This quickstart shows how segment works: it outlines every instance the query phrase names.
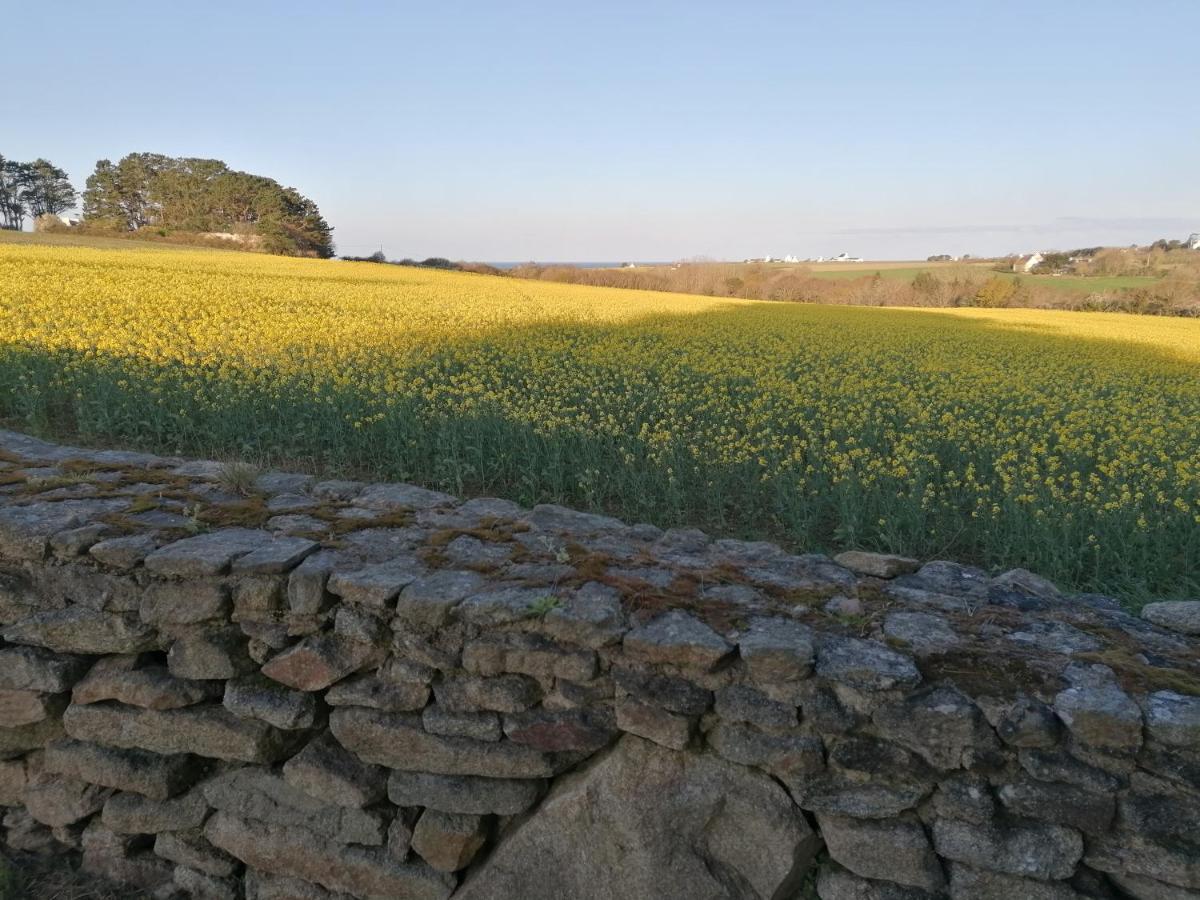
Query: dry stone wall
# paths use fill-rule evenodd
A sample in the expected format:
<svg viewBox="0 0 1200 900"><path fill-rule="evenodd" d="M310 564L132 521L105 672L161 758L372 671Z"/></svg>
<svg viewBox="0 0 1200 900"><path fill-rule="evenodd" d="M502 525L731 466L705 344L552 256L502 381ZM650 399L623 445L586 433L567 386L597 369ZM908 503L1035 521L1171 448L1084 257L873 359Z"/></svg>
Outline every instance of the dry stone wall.
<svg viewBox="0 0 1200 900"><path fill-rule="evenodd" d="M86 872L154 897L299 898L819 898L858 900L1200 897L1200 603L1154 604L1135 617L1104 596L1069 596L1021 569L994 576L963 566L855 552L831 559L544 506L529 510L499 499L465 500L410 485L351 483L132 453L80 450L0 431L0 845L8 855L70 854Z"/></svg>

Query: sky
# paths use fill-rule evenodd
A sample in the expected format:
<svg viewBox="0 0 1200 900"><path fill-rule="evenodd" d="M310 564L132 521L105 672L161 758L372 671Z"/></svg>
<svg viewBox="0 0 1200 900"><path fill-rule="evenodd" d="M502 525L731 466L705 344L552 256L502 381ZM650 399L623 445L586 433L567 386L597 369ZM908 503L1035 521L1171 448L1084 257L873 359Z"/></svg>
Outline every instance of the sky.
<svg viewBox="0 0 1200 900"><path fill-rule="evenodd" d="M849 253L873 259L919 259L938 253L986 255L1181 238L1200 227L1200 4L1193 0L1007 2L974 0L858 3L552 2L333 3L207 0L204 4L8 0L4 28L37 57L0 84L0 154L13 159L50 158L81 188L97 160L139 151L223 159L233 168L273 177L315 200L332 226L339 253L500 261L662 260Z"/></svg>

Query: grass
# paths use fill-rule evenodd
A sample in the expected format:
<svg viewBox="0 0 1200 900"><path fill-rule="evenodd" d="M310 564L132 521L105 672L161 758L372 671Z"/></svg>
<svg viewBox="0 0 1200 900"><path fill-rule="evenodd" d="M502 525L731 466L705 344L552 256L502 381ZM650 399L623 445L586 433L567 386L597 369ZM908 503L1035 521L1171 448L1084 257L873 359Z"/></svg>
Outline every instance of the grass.
<svg viewBox="0 0 1200 900"><path fill-rule="evenodd" d="M795 549L833 551L855 547L1038 571L1067 587L1116 594L1136 603L1153 597L1200 597L1200 320L1026 310L917 310L765 303L537 282L417 269L208 251L145 250L126 243L119 249L0 243L0 415L15 426L50 436L380 479L410 480L463 495L506 496L525 504L552 501L663 525L693 525L721 535L776 539ZM229 469L225 487L246 493L252 470ZM248 501L242 517L251 524L265 513Z"/></svg>

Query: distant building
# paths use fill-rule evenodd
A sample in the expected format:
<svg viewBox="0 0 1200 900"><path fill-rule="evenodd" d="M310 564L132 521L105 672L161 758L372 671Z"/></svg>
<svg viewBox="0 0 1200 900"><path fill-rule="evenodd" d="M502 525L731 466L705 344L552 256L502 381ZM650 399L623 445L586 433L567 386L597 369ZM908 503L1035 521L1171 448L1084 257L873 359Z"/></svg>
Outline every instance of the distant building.
<svg viewBox="0 0 1200 900"><path fill-rule="evenodd" d="M82 220L78 214L58 214L57 217L61 223L70 227L78 226Z"/></svg>
<svg viewBox="0 0 1200 900"><path fill-rule="evenodd" d="M1044 255L1040 252L1036 252L1030 255L1018 257L1013 265L1013 271L1029 273L1038 265L1044 261Z"/></svg>
<svg viewBox="0 0 1200 900"><path fill-rule="evenodd" d="M850 256L844 251L826 261L833 262L864 262L863 258Z"/></svg>
<svg viewBox="0 0 1200 900"><path fill-rule="evenodd" d="M1188 249L1195 250L1200 250L1200 232L1190 234L1187 243Z"/></svg>

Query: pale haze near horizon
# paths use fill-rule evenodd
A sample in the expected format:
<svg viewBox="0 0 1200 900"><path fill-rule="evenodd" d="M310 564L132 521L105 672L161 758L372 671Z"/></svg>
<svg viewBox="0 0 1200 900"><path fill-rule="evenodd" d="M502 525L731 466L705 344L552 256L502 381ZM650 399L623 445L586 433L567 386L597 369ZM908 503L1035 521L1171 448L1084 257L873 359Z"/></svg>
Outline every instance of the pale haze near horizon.
<svg viewBox="0 0 1200 900"><path fill-rule="evenodd" d="M139 151L222 159L234 168L272 177L314 199L333 227L338 253L487 260L658 260L849 253L875 259L913 259L939 253L986 255L1180 238L1200 229L1200 4L1193 2L830 4L742 3L567 4L220 2L197 6L115 3L18 4L4 12L9 33L26 52L46 47L0 89L5 114L0 153L11 159L50 158L82 189L97 160Z"/></svg>

